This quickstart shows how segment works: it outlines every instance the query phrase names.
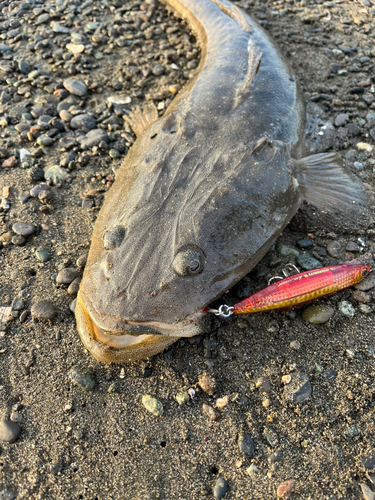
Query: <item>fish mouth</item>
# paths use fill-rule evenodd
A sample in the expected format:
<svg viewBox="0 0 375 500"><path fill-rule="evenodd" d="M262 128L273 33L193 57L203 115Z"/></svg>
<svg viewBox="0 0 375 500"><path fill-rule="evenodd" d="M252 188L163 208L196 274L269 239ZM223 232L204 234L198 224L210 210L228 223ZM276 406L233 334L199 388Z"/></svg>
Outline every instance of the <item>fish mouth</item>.
<svg viewBox="0 0 375 500"><path fill-rule="evenodd" d="M109 363L122 363L146 358L162 351L182 337L190 337L202 333L202 326L199 320L207 314L202 311L192 314L179 323L171 324L154 321L137 322L131 321L122 321L126 329L119 331L106 331L99 327L85 305L82 296L79 291L77 299L75 312L78 332L84 345L98 361Z"/></svg>

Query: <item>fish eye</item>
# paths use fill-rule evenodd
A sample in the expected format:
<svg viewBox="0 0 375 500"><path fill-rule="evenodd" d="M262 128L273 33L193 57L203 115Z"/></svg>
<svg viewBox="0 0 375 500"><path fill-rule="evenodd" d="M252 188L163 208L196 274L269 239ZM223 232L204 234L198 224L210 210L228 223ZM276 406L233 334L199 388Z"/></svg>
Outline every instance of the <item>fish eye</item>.
<svg viewBox="0 0 375 500"><path fill-rule="evenodd" d="M104 241L104 248L107 250L112 250L119 247L121 244L125 236L125 227L123 226L116 226L114 229L106 231L103 237Z"/></svg>
<svg viewBox="0 0 375 500"><path fill-rule="evenodd" d="M172 266L177 275L182 276L180 277L194 276L201 273L204 267L204 253L200 248L193 245L185 245L178 251L173 261Z"/></svg>

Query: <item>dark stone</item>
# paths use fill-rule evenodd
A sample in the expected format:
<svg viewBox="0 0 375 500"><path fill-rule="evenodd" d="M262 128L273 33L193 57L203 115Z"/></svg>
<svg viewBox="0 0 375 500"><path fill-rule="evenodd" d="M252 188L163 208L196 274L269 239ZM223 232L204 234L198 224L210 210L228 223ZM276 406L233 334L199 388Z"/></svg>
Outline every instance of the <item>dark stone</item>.
<svg viewBox="0 0 375 500"><path fill-rule="evenodd" d="M36 303L31 307L31 315L35 318L42 320L51 320L55 317L56 313L53 303L47 300L43 300Z"/></svg>
<svg viewBox="0 0 375 500"><path fill-rule="evenodd" d="M251 458L253 455L255 448L253 440L249 434L242 432L239 434L238 441L238 445L240 450L247 458Z"/></svg>
<svg viewBox="0 0 375 500"><path fill-rule="evenodd" d="M284 396L287 400L292 401L299 404L305 402L311 398L312 392L311 384L306 374L297 372L291 374L291 382L285 386L284 391Z"/></svg>

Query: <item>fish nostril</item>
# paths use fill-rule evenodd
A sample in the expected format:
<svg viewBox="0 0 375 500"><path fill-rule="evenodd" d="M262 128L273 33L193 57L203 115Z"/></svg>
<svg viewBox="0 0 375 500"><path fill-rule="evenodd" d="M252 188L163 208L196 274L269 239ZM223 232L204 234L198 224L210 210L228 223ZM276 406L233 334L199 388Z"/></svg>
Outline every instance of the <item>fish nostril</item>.
<svg viewBox="0 0 375 500"><path fill-rule="evenodd" d="M126 231L124 226L116 226L114 229L106 231L103 237L104 243L104 248L107 250L112 250L118 248L121 244L125 237Z"/></svg>

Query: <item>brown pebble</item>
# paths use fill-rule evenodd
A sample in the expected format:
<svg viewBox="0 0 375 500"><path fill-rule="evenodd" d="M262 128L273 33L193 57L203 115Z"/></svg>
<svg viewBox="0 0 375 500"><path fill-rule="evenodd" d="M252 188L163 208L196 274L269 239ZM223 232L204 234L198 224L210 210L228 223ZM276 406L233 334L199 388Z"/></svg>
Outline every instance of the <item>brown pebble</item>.
<svg viewBox="0 0 375 500"><path fill-rule="evenodd" d="M288 499L291 496L295 486L295 481L293 480L287 480L279 485L277 489L277 494L278 498L284 498Z"/></svg>
<svg viewBox="0 0 375 500"><path fill-rule="evenodd" d="M1 166L3 168L10 168L16 166L16 158L13 156L3 161L3 162Z"/></svg>
<svg viewBox="0 0 375 500"><path fill-rule="evenodd" d="M198 384L201 389L206 393L210 395L213 395L215 388L216 385L215 378L211 376L206 374L202 374L199 378L198 380Z"/></svg>
<svg viewBox="0 0 375 500"><path fill-rule="evenodd" d="M269 381L266 377L260 377L256 382L256 386L259 390L261 393L265 393L269 394L271 391L271 385Z"/></svg>
<svg viewBox="0 0 375 500"><path fill-rule="evenodd" d="M210 405L204 404L202 406L202 410L203 414L207 416L211 421L218 421L220 417L220 416Z"/></svg>
<svg viewBox="0 0 375 500"><path fill-rule="evenodd" d="M370 295L363 291L357 290L355 290L352 294L352 298L358 302L363 303L368 303L372 300L371 299Z"/></svg>

